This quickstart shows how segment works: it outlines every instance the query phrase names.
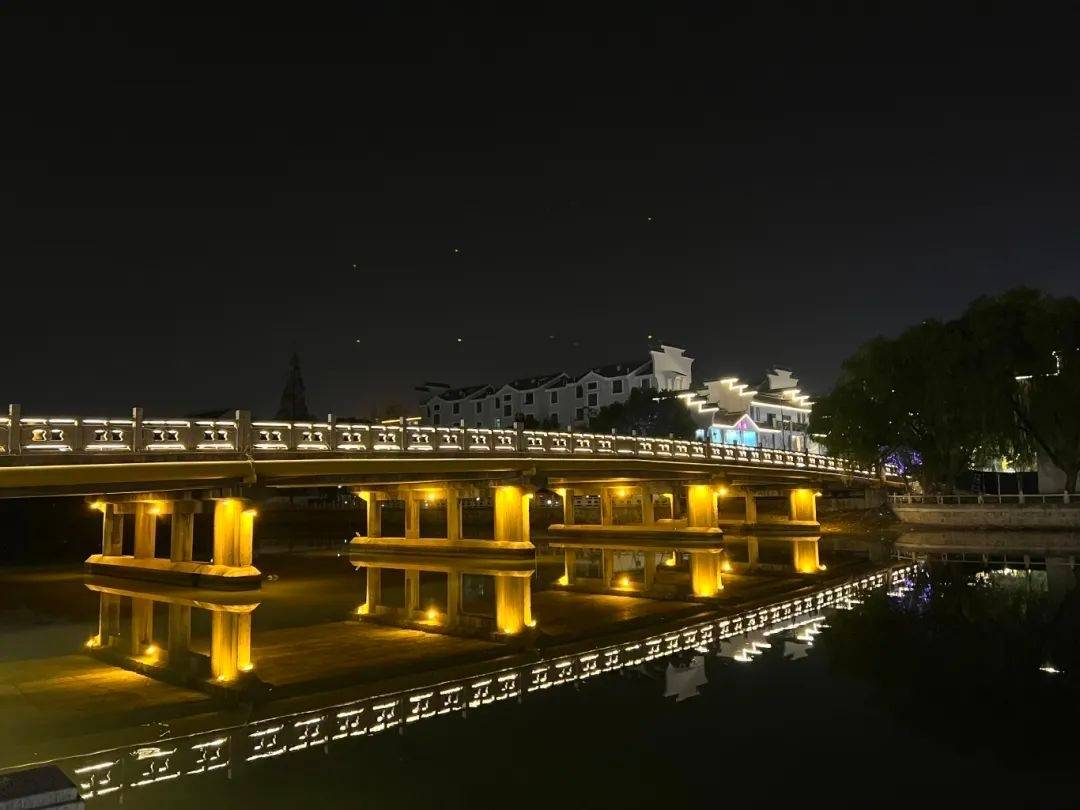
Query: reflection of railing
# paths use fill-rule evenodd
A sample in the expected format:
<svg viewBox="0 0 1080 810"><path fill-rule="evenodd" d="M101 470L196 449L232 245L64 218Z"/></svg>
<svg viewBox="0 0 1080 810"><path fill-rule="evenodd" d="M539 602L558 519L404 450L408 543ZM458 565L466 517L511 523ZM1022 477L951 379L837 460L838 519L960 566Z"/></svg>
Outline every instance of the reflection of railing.
<svg viewBox="0 0 1080 810"><path fill-rule="evenodd" d="M889 496L889 503L896 505L952 505L975 504L1018 505L1029 503L1060 504L1067 505L1071 503L1070 492L1048 494L1037 493L1031 494L1022 493L1010 494L952 494L918 495L901 494Z"/></svg>
<svg viewBox="0 0 1080 810"><path fill-rule="evenodd" d="M377 457L389 454L457 456L489 456L512 455L532 457L633 458L664 461L709 462L841 475L869 479L877 477L876 471L834 457L764 448L754 448L670 438L508 429L418 426L406 423L383 425L335 422L252 421L248 412L239 410L230 419L145 419L137 407L130 418L23 417L18 406L9 406L9 416L0 418L0 455L84 454L110 457L139 454L159 457L171 453L238 453L257 457L278 454L306 455L324 452L339 457ZM887 477L897 478L897 470L887 466Z"/></svg>
<svg viewBox="0 0 1080 810"><path fill-rule="evenodd" d="M76 780L83 798L88 800L122 791L204 774L228 766L235 768L348 738L364 737L429 718L455 714L583 680L685 651L720 651L721 642L745 634L767 633L770 629L799 628L799 617L813 617L825 608L852 607L866 591L891 587L912 575L915 564L901 564L807 594L729 616L691 624L653 636L459 679L333 706L324 709L277 717L256 723L64 760L58 763Z"/></svg>

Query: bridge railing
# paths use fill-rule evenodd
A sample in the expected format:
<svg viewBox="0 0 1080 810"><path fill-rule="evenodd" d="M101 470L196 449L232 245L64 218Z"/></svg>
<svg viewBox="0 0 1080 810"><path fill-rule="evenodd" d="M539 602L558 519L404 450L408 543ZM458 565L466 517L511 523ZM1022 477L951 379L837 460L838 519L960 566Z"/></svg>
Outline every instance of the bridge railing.
<svg viewBox="0 0 1080 810"><path fill-rule="evenodd" d="M1000 494L987 493L977 494L939 494L923 495L901 494L889 496L889 502L894 505L978 505L982 504L999 505L1023 505L1029 503L1054 504L1080 504L1080 498L1067 492L1060 493L1022 493Z"/></svg>
<svg viewBox="0 0 1080 810"><path fill-rule="evenodd" d="M10 406L8 417L0 417L0 456L20 455L84 454L102 456L181 453L241 453L256 457L277 454L328 453L338 455L534 455L539 457L624 458L709 462L873 478L879 474L875 469L858 467L838 458L783 450L708 443L676 438L582 432L428 426L397 422L381 424L323 421L252 420L247 411L237 411L232 418L144 418L141 409L134 408L130 417L100 418L22 416L19 406ZM887 476L898 477L897 471L886 467Z"/></svg>

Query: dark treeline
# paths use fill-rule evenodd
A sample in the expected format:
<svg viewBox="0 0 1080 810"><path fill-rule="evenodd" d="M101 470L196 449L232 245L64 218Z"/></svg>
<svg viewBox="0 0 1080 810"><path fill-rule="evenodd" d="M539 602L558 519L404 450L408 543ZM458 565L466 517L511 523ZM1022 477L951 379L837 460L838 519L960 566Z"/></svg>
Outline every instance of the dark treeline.
<svg viewBox="0 0 1080 810"><path fill-rule="evenodd" d="M974 301L959 319L951 321L926 320L894 338L875 337L846 360L834 390L815 404L810 430L822 436L830 452L867 464L897 460L929 491L953 491L965 470L995 459L1031 464L1039 451L1066 474L1066 487L1073 490L1080 467L1080 301L1073 297L1056 298L1023 288Z"/></svg>

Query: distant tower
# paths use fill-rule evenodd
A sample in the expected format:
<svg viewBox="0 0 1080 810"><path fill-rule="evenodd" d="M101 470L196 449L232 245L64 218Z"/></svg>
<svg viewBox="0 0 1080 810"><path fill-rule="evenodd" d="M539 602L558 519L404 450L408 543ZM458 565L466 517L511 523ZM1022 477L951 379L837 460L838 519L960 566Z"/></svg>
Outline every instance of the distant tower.
<svg viewBox="0 0 1080 810"><path fill-rule="evenodd" d="M297 420L311 420L315 418L309 413L306 401L305 388L300 367L300 362L297 353L292 354L289 372L281 397L279 408L274 418L292 421Z"/></svg>

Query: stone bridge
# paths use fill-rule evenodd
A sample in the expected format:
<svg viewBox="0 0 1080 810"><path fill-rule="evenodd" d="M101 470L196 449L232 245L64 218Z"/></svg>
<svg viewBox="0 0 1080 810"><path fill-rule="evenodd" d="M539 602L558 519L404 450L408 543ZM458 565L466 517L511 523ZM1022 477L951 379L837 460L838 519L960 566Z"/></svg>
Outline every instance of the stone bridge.
<svg viewBox="0 0 1080 810"><path fill-rule="evenodd" d="M745 499L745 524L756 525L755 494L789 493L791 524L803 531L817 527L815 496L821 489L884 486L900 483L894 470L862 468L829 456L665 438L569 432L417 426L402 420L386 423L252 421L249 411L238 411L229 419L146 418L138 407L124 418L29 417L15 404L0 421L0 497L85 496L103 513L103 552L86 561L91 570L208 585L255 587L260 573L252 566L253 502L263 493L291 488L348 487L368 504L367 537L356 542L385 546L398 541L405 552L419 540L419 503L445 502L448 550L462 541L460 500L488 496L494 505L494 548L513 555L532 550L529 534L529 500L538 488L554 490L562 498L565 520L554 528L565 534L648 533L658 536L720 534L716 498L730 494ZM193 514L206 508L214 511L214 553L211 561L192 561ZM405 501L405 530L403 538L382 538L380 501ZM599 496L601 525L583 527L574 520L574 498L583 495ZM156 519L168 516L172 525L170 560L154 558ZM616 526L612 517L614 500L640 502L640 522ZM121 554L124 515L135 520L134 556ZM655 505L667 502L667 517L656 519Z"/></svg>

